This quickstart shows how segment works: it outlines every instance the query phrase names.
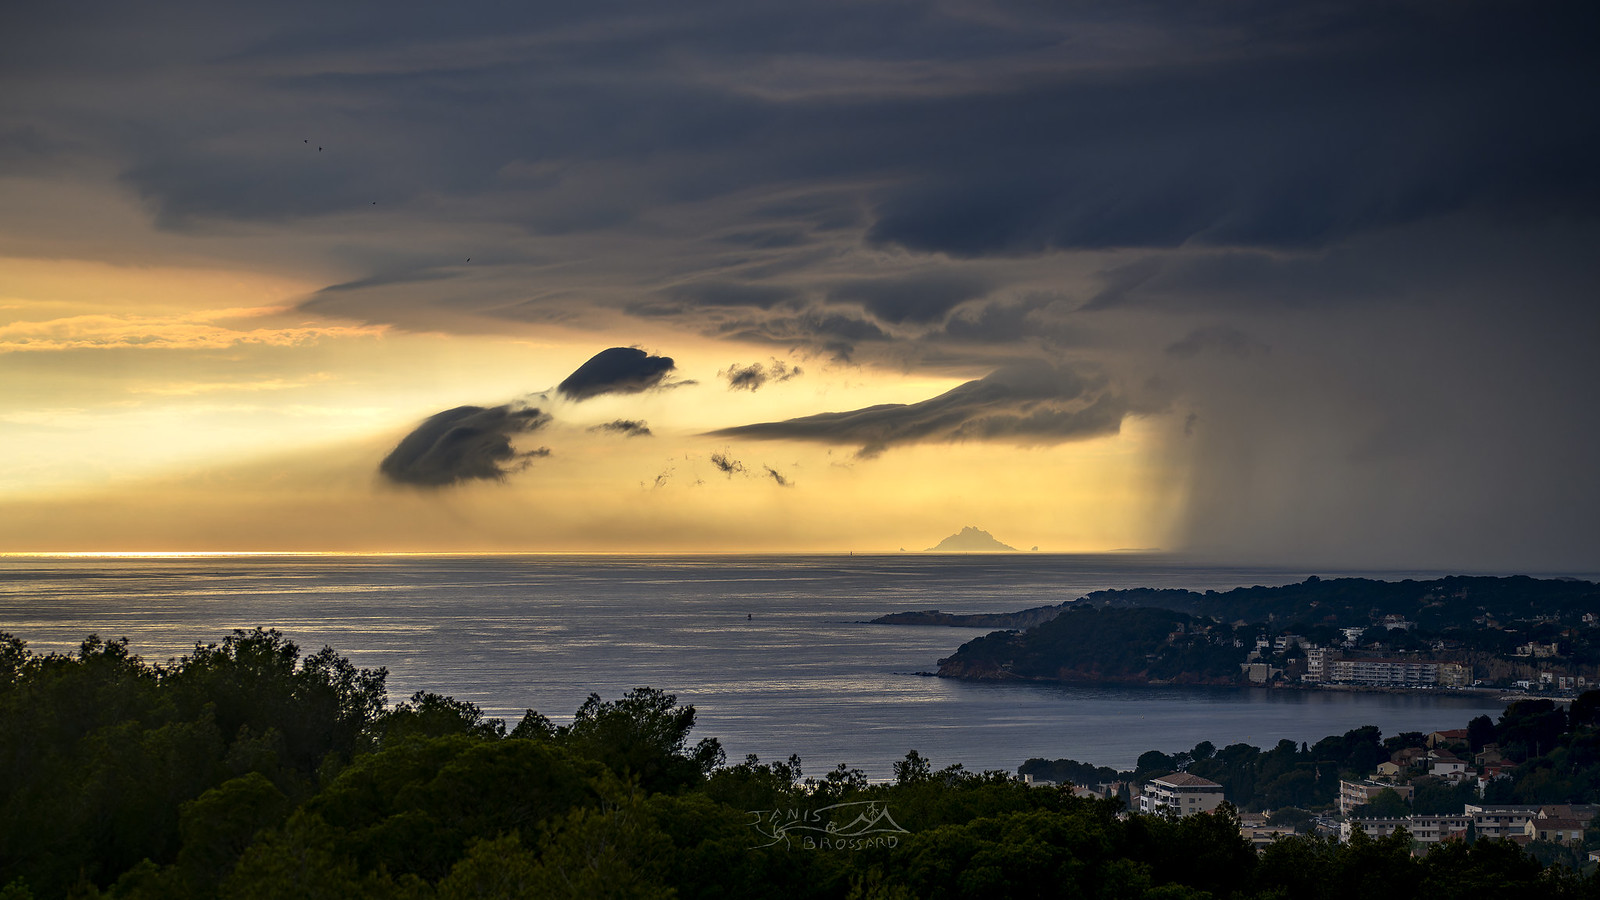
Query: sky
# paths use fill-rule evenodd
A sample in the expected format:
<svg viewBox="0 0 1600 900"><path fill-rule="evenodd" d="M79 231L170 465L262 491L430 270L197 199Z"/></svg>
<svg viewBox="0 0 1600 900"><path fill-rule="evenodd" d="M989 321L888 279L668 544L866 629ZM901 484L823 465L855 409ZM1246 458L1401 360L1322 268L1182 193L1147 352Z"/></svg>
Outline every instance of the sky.
<svg viewBox="0 0 1600 900"><path fill-rule="evenodd" d="M1595 163L1600 17L1591 3L919 2L280 3L85 1L9 9L0 36L0 551L919 551L970 524L1023 551L1080 552L1159 548L1218 560L1528 572L1594 571L1599 547L1600 179Z"/></svg>

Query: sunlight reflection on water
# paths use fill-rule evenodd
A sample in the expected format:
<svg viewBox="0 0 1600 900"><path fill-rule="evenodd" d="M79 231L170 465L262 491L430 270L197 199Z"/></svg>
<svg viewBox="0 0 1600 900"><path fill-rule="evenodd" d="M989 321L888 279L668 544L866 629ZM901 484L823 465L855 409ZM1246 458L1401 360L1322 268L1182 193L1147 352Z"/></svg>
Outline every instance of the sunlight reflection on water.
<svg viewBox="0 0 1600 900"><path fill-rule="evenodd" d="M1119 554L996 556L775 557L771 556L621 557L587 556L0 557L0 628L26 640L35 653L72 651L87 634L129 638L136 653L155 662L179 656L236 628L276 627L309 652L328 644L360 666L388 668L391 700L425 688L479 704L487 714L515 721L528 707L565 721L591 691L611 698L642 684L673 692L699 709L698 736L717 735L734 761L751 752L773 759L799 753L813 774L843 760L881 778L911 748L943 765L1012 769L1030 756L1070 757L1102 765L1129 766L1144 749L1184 750L1203 740L1271 745L1281 738L1310 741L1368 723L1389 732L1463 726L1473 715L1501 710L1493 699L1226 689L1108 688L969 683L915 676L985 629L863 625L882 613L935 608L965 612L1008 611L1065 600L1102 588L1145 586L1202 589L1300 581L1309 572L1202 566L1171 558Z"/></svg>

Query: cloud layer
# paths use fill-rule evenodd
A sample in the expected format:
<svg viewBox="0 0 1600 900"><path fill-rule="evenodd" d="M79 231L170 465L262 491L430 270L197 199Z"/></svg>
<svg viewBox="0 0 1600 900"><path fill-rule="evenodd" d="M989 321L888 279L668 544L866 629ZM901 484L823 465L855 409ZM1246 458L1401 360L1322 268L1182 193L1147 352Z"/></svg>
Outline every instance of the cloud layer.
<svg viewBox="0 0 1600 900"><path fill-rule="evenodd" d="M590 431L614 434L629 437L639 437L650 436L652 433L646 422L640 420L619 419L591 427Z"/></svg>
<svg viewBox="0 0 1600 900"><path fill-rule="evenodd" d="M914 404L886 404L842 412L830 412L778 421L731 427L711 432L712 436L768 440L783 439L858 446L861 456L873 456L894 445L981 440L1026 444L1049 444L1116 433L1129 407L1100 380L1043 363L1013 365L929 399Z"/></svg>
<svg viewBox="0 0 1600 900"><path fill-rule="evenodd" d="M1215 551L1269 547L1281 558L1335 546L1345 559L1371 558L1392 546L1475 562L1490 547L1532 560L1543 546L1585 560L1600 543L1600 483L1578 450L1600 443L1595 298L1600 281L1600 117L1587 114L1600 73L1600 6L1559 2L1279 4L1275 2L885 3L501 4L464 14L419 0L331 8L302 1L163 4L22 4L1 29L0 256L293 274L292 316L222 315L245 299L128 303L121 297L21 309L13 265L0 308L0 382L47 389L62 408L90 368L66 357L94 353L157 368L178 354L280 353L303 367L214 381L313 385L318 352L376 335L466 335L471 340L682 342L681 357L766 361L722 371L725 386L677 422L651 406L652 440L607 443L619 456L713 429L753 481L767 476L742 440L790 440L858 448L866 456L913 443L1047 444L1116 433L1130 414L1144 416L1188 543ZM433 416L384 462L389 479L436 486L500 478L528 460L514 439L539 426L509 406ZM615 346L575 370L542 405L618 436L645 411L610 408L628 396L672 385L673 359ZM951 373L994 373L918 403L875 405L898 378L946 378ZM806 366L806 391L759 390L790 375L779 356ZM885 387L866 399L838 400L844 385Z"/></svg>
<svg viewBox="0 0 1600 900"><path fill-rule="evenodd" d="M556 388L558 392L569 399L580 401L605 394L623 394L638 393L660 385L674 367L673 359L666 357L652 356L638 348L616 347L601 351L578 368Z"/></svg>
<svg viewBox="0 0 1600 900"><path fill-rule="evenodd" d="M549 454L548 448L520 452L513 447L513 437L539 430L550 421L550 417L537 408L515 408L509 405L493 407L461 406L432 415L400 441L379 466L380 473L392 483L427 488L436 488L477 480L497 481L527 465L529 460Z"/></svg>
<svg viewBox="0 0 1600 900"><path fill-rule="evenodd" d="M785 361L773 360L769 367L758 362L743 366L736 364L718 373L727 380L729 390L745 390L754 392L769 382L785 382L803 374L803 370L798 366L790 367Z"/></svg>

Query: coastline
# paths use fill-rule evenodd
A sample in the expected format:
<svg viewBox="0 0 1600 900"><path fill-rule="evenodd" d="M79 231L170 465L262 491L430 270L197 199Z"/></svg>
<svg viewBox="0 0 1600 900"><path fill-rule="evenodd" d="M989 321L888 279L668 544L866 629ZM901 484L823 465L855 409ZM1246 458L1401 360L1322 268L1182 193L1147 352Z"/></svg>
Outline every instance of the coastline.
<svg viewBox="0 0 1600 900"><path fill-rule="evenodd" d="M1576 697L1564 695L1507 692L1498 688L1454 688L1431 686L1412 687L1309 683L1296 684L1283 682L1260 684L1235 680L1205 679L1067 678L1050 678L1022 676L1006 672L986 676L920 671L905 674L921 677L931 677L976 684L1018 683L1080 687L1160 687L1173 688L1196 687L1214 688L1223 687L1311 693L1318 692L1448 697L1470 699L1492 698L1498 702L1509 703L1530 700L1546 699L1565 704L1573 702Z"/></svg>

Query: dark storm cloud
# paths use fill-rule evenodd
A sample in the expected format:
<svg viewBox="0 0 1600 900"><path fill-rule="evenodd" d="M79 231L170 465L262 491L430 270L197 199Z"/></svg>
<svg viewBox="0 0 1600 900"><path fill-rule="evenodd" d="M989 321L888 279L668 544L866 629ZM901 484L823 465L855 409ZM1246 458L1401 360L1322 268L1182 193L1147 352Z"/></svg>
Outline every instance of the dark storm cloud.
<svg viewBox="0 0 1600 900"><path fill-rule="evenodd" d="M628 437L651 436L652 433L646 422L639 420L617 419L610 422L594 426L588 429L592 432L600 432L616 434Z"/></svg>
<svg viewBox="0 0 1600 900"><path fill-rule="evenodd" d="M718 374L727 379L729 390L747 390L754 392L770 381L783 383L803 374L801 367L790 367L786 362L779 360L772 360L770 367L758 362L746 366L734 365Z"/></svg>
<svg viewBox="0 0 1600 900"><path fill-rule="evenodd" d="M547 447L519 453L512 445L513 436L539 430L551 420L548 415L535 408L516 408L508 405L489 408L464 406L438 413L428 418L402 440L380 464L379 472L392 483L419 487L438 488L473 480L500 480L524 466L532 458L550 455Z"/></svg>
<svg viewBox="0 0 1600 900"><path fill-rule="evenodd" d="M842 334L844 322L817 310L727 324L719 310L802 307L807 296L858 306L882 327L931 323L1005 285L969 280L946 257L1022 256L1085 248L1312 248L1426 219L1482 212L1504 219L1594 218L1600 205L1600 170L1589 163L1600 119L1576 113L1600 71L1590 40L1598 13L1588 4L1203 4L1172 2L1082 5L702 4L667 11L643 2L560 9L502 6L456 17L419 1L334 12L301 5L190 4L180 31L117 4L92 4L74 16L30 12L0 36L1 70L44 75L43 87L0 105L0 133L36 135L35 146L70 146L120 175L170 229L196 229L220 221L283 223L360 213L370 235L418 219L502 226L495 248L507 264L542 265L542 245L516 235L594 236L576 256L637 289L589 302L683 320L706 333L768 338L849 355L869 337ZM572 292L548 291L546 301L484 303L465 282L431 296L349 290L317 297L316 311L384 320L385 306L452 307L540 322L572 310ZM916 278L875 275L862 243L929 256ZM328 251L354 266L394 267L343 245ZM378 270L348 281L380 288ZM853 265L820 270L852 254Z"/></svg>
<svg viewBox="0 0 1600 900"><path fill-rule="evenodd" d="M1028 444L1047 444L1117 433L1129 404L1107 389L1102 380L1042 363L1013 365L919 403L879 405L845 412L825 413L782 421L732 427L711 432L712 436L783 440L799 440L859 446L862 456L873 456L894 445L981 440Z"/></svg>
<svg viewBox="0 0 1600 900"><path fill-rule="evenodd" d="M1475 562L1489 546L1523 560L1555 547L1569 560L1592 560L1600 489L1585 451L1600 441L1595 311L1600 213L1600 117L1591 114L1600 5L1576 2L1284 2L892 3L499 4L471 10L413 0L375 4L87 2L11 4L0 46L0 167L83 189L90 212L58 222L0 197L0 255L187 265L208 251L224 266L339 274L302 309L422 332L497 333L505 319L623 334L646 325L917 372L921 365L999 367L1026 354L1093 359L1108 375L1087 388L1023 392L988 377L927 401L747 426L748 432L879 448L917 440L1050 440L1111 431L1153 378L1183 397L1169 430L1183 428L1191 540L1221 548L1274 546L1285 559L1344 540L1351 552L1429 545ZM167 234L115 222L107 172ZM584 387L665 385L646 370ZM1244 352L1252 366L1203 366L1206 355ZM108 235L85 251L84 233L104 225Z"/></svg>
<svg viewBox="0 0 1600 900"><path fill-rule="evenodd" d="M831 312L824 309L811 309L796 314L738 317L719 322L707 330L718 337L795 347L805 347L828 354L836 361L850 361L857 347L863 344L883 345L892 341L891 335L873 321L845 313Z"/></svg>
<svg viewBox="0 0 1600 900"><path fill-rule="evenodd" d="M929 337L959 345L990 344L1005 347L1025 346L1036 341L1051 347L1075 346L1092 342L1081 325L1071 321L1071 314L1079 308L1079 302L1061 294L1035 292L1016 297L968 304L957 310Z"/></svg>
<svg viewBox="0 0 1600 900"><path fill-rule="evenodd" d="M664 379L674 368L674 361L669 357L652 356L638 348L616 347L601 351L577 369L557 387L558 392L567 398L578 401L609 393L638 393L661 385Z"/></svg>
<svg viewBox="0 0 1600 900"><path fill-rule="evenodd" d="M949 273L855 280L834 286L829 292L829 301L857 303L879 320L890 323L911 322L927 322L942 318L952 308L964 302L983 296L991 286L988 280Z"/></svg>
<svg viewBox="0 0 1600 900"><path fill-rule="evenodd" d="M1600 177L1582 158L1600 132L1595 119L1570 115L1580 84L1592 83L1600 70L1574 29L1593 34L1595 10L1558 4L1476 6L1470 9L1362 4L1277 15L1263 5L1244 4L1194 12L1197 27L1236 28L1243 41L1205 59L1178 56L1133 75L1038 84L997 97L952 100L950 112L964 127L909 163L932 177L907 179L880 199L871 236L878 243L958 256L1021 255L1070 248L1175 247L1184 244L1281 247L1320 246L1354 234L1466 210L1491 209L1510 214L1594 216Z"/></svg>
<svg viewBox="0 0 1600 900"><path fill-rule="evenodd" d="M745 306L763 309L770 309L781 304L794 304L802 294L790 286L723 281L708 281L674 287L664 292L666 296L685 304L693 306L728 307Z"/></svg>
<svg viewBox="0 0 1600 900"><path fill-rule="evenodd" d="M1260 340L1240 330L1228 326L1216 325L1194 329L1185 338L1169 345L1164 351L1170 356L1187 359L1206 353L1215 353L1243 359L1263 355L1270 352L1269 346Z"/></svg>
<svg viewBox="0 0 1600 900"><path fill-rule="evenodd" d="M1297 10L1263 2L1199 8L1174 2L977 16L962 7L724 7L714 4L667 17L650 5L557 13L503 8L447 24L423 3L395 3L375 28L360 14L305 20L238 47L225 57L235 100L252 87L262 111L287 98L300 102L294 118L226 107L219 95L162 115L166 124L111 135L131 158L123 176L174 222L200 217L278 220L442 191L462 195L512 186L543 198L509 216L532 230L554 233L617 227L666 202L705 200L767 185L859 179L862 186L831 211L869 205L876 242L961 256L1031 253L1062 247L1173 246L1194 239L1220 244L1301 245L1471 207L1556 207L1591 215L1598 183L1586 151L1600 131L1593 117L1572 114L1597 71L1589 40L1597 15L1584 4L1483 4L1447 10L1424 4L1352 4ZM222 11L194 16L193 34L213 29L241 42L248 29L223 23ZM307 136L327 149L298 159L287 155ZM97 62L60 36L62 52L88 66ZM1096 43L1097 28L1122 39Z"/></svg>
<svg viewBox="0 0 1600 900"><path fill-rule="evenodd" d="M1221 310L1307 309L1392 299L1395 279L1432 261L1415 258L1396 265L1396 260L1383 258L1388 254L1361 248L1362 239L1354 239L1341 247L1317 253L1293 254L1225 250L1219 251L1191 250L1174 254L1153 255L1101 272L1102 289L1081 307L1087 311L1142 307L1178 312Z"/></svg>

